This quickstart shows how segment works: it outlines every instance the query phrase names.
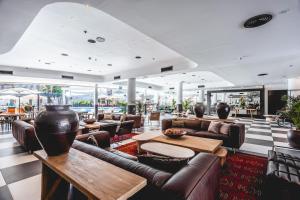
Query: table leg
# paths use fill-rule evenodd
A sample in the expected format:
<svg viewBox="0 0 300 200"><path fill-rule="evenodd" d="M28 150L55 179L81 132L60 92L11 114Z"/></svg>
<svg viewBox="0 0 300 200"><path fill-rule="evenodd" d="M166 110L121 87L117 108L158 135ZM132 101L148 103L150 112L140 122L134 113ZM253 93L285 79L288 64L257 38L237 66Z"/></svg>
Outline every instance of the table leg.
<svg viewBox="0 0 300 200"><path fill-rule="evenodd" d="M63 200L67 200L68 196L69 187L70 187L69 183L67 182L63 179L57 174L52 170L44 164L42 166L42 186L41 199L46 200L54 200L58 199Z"/></svg>

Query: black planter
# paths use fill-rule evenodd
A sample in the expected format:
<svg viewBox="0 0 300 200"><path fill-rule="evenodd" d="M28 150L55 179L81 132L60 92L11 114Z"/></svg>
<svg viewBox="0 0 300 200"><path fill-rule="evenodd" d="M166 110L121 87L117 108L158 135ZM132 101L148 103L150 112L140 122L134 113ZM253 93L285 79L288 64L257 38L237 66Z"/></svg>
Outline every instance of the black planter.
<svg viewBox="0 0 300 200"><path fill-rule="evenodd" d="M204 114L205 110L205 107L203 103L196 103L194 106L194 111L197 118L202 118Z"/></svg>
<svg viewBox="0 0 300 200"><path fill-rule="evenodd" d="M291 147L298 148L300 148L300 130L289 130L287 134L288 141Z"/></svg>
<svg viewBox="0 0 300 200"><path fill-rule="evenodd" d="M78 115L74 111L70 110L69 105L46 105L46 110L39 113L35 119L34 125L35 129L36 135L41 145L48 155L49 156L53 156L62 154L68 152L75 138L79 125Z"/></svg>
<svg viewBox="0 0 300 200"><path fill-rule="evenodd" d="M218 104L216 110L217 108L217 112L219 119L227 119L228 116L230 112L230 108L228 104L226 103L221 102L221 103Z"/></svg>

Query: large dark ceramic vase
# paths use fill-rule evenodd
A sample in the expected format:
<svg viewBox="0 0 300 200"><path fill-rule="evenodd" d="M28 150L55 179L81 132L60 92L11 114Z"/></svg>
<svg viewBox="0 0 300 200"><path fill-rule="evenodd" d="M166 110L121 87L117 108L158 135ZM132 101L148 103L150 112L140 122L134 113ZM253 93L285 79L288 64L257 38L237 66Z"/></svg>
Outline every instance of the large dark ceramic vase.
<svg viewBox="0 0 300 200"><path fill-rule="evenodd" d="M230 108L228 104L223 102L220 102L217 106L217 112L219 119L227 119L228 116L230 112Z"/></svg>
<svg viewBox="0 0 300 200"><path fill-rule="evenodd" d="M290 145L291 146L295 148L300 148L300 130L289 130L287 134L288 141Z"/></svg>
<svg viewBox="0 0 300 200"><path fill-rule="evenodd" d="M202 118L204 114L205 110L205 107L203 103L196 103L194 106L194 111L197 118Z"/></svg>
<svg viewBox="0 0 300 200"><path fill-rule="evenodd" d="M49 156L53 156L62 154L68 152L75 138L79 125L78 115L74 111L70 110L70 105L46 105L46 110L39 113L35 119L34 125L35 127L36 135L41 145L48 155Z"/></svg>

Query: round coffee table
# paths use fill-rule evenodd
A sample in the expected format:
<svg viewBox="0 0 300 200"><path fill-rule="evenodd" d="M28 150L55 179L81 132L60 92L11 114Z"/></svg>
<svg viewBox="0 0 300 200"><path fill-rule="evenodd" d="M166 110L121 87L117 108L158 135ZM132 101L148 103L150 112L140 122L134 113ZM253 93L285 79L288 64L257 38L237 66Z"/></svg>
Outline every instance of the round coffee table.
<svg viewBox="0 0 300 200"><path fill-rule="evenodd" d="M131 139L135 140L137 143L137 149L139 154L141 154L142 153L141 146L143 144L158 136L159 136L159 134L147 133L143 133L132 137Z"/></svg>
<svg viewBox="0 0 300 200"><path fill-rule="evenodd" d="M175 158L179 158L188 159L194 156L195 154L195 152L190 149L173 145L163 143L153 142L149 142L141 145L141 149L147 152L164 156Z"/></svg>

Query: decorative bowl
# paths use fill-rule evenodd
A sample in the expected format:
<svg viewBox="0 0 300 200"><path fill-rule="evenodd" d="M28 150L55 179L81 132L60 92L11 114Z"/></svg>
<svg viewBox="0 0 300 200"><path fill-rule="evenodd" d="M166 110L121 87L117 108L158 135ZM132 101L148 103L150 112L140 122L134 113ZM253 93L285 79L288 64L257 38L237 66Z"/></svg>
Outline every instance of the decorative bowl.
<svg viewBox="0 0 300 200"><path fill-rule="evenodd" d="M84 119L86 120L82 120L87 124L92 124L96 122L96 120L94 119Z"/></svg>
<svg viewBox="0 0 300 200"><path fill-rule="evenodd" d="M186 134L187 132L184 130L172 128L170 129L168 129L163 132L164 135L169 137L175 139L179 138Z"/></svg>

